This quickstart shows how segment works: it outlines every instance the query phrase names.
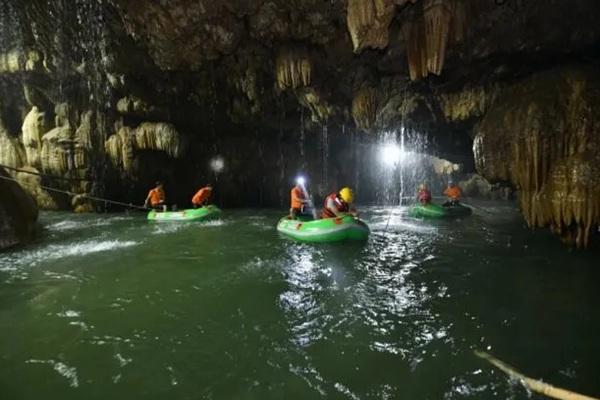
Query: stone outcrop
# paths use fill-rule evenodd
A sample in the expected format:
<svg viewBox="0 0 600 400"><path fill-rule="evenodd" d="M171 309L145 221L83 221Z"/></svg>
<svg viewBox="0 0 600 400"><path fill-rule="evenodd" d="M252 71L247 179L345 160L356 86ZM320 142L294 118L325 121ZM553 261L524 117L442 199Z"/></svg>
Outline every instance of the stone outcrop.
<svg viewBox="0 0 600 400"><path fill-rule="evenodd" d="M503 185L500 183L492 184L486 179L480 175L475 173L473 174L469 174L458 182L459 187L461 188L464 196L468 197L493 200L510 200L513 196L513 191L511 187L507 185Z"/></svg>
<svg viewBox="0 0 600 400"><path fill-rule="evenodd" d="M0 250L13 246L26 243L33 239L36 229L36 225L38 213L36 205L34 201L16 182L5 179L11 177L4 169L0 168Z"/></svg>

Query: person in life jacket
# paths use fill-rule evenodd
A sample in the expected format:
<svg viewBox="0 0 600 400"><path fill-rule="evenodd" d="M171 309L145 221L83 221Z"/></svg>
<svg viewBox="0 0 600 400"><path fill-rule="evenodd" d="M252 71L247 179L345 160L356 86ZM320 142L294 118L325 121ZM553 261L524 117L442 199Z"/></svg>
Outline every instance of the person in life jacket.
<svg viewBox="0 0 600 400"><path fill-rule="evenodd" d="M424 205L426 205L430 203L432 198L431 193L425 184L421 184L418 189L417 198L418 202Z"/></svg>
<svg viewBox="0 0 600 400"><path fill-rule="evenodd" d="M340 217L349 214L356 215L356 211L351 208L354 197L353 191L348 187L344 187L337 193L332 193L325 198L324 207L322 211L322 218L329 218Z"/></svg>
<svg viewBox="0 0 600 400"><path fill-rule="evenodd" d="M213 192L213 187L211 184L207 184L206 186L199 189L193 197L191 201L195 209L196 208L201 207L208 204Z"/></svg>
<svg viewBox="0 0 600 400"><path fill-rule="evenodd" d="M442 205L445 206L451 206L458 205L461 197L462 193L461 189L451 180L448 183L448 187L445 189L443 193L449 199Z"/></svg>
<svg viewBox="0 0 600 400"><path fill-rule="evenodd" d="M303 214L305 205L310 201L306 197L303 187L299 184L298 184L292 188L290 194L290 219L296 219L298 215Z"/></svg>
<svg viewBox="0 0 600 400"><path fill-rule="evenodd" d="M158 181L156 183L156 187L150 190L144 203L144 207L149 208L147 207L153 208L157 210L166 210L164 186L162 182Z"/></svg>

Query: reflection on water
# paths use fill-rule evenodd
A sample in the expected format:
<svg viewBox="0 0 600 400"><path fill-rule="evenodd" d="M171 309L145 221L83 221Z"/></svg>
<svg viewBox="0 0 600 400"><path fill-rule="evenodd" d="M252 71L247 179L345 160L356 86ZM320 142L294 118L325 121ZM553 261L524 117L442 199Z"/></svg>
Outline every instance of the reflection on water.
<svg viewBox="0 0 600 400"><path fill-rule="evenodd" d="M37 244L0 255L0 352L0 386L8 398L81 398L85 397L144 398L214 398L453 399L528 398L526 390L472 356L473 349L486 349L536 377L592 395L600 394L597 376L598 329L597 252L574 253L562 248L548 233L529 234L512 206L485 204L485 209L462 221L421 221L408 218L405 209L362 209L373 233L367 243L308 245L280 239L274 227L281 213L268 211L234 211L211 223L148 223L142 215L76 215L57 213L43 214L44 236Z"/></svg>

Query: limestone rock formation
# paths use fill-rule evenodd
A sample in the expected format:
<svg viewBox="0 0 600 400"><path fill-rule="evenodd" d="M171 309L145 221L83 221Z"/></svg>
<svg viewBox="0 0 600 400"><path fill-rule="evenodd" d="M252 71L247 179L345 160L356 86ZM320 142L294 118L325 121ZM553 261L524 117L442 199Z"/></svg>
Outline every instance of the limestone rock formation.
<svg viewBox="0 0 600 400"><path fill-rule="evenodd" d="M277 81L278 86L281 90L298 88L302 86L309 86L311 83L312 63L309 55L305 48L285 48L280 51L275 64Z"/></svg>
<svg viewBox="0 0 600 400"><path fill-rule="evenodd" d="M359 52L368 47L382 49L387 47L389 39L389 26L394 16L396 6L393 0L348 0L347 23L352 40L355 52Z"/></svg>
<svg viewBox="0 0 600 400"><path fill-rule="evenodd" d="M38 212L34 201L16 182L4 179L11 177L4 169L0 168L0 250L16 245L26 243L33 239L35 232Z"/></svg>
<svg viewBox="0 0 600 400"><path fill-rule="evenodd" d="M368 131L373 125L376 118L377 110L377 94L375 89L366 87L359 90L354 96L352 103L352 115L358 128Z"/></svg>
<svg viewBox="0 0 600 400"><path fill-rule="evenodd" d="M135 152L144 151L156 151L163 152L173 158L180 158L185 149L185 141L173 125L166 123L160 123L144 122L134 129L125 126L121 127L117 133L109 137L105 144L105 151L114 166L121 169L127 173L131 173L135 154Z"/></svg>
<svg viewBox="0 0 600 400"><path fill-rule="evenodd" d="M43 55L38 51L34 49L14 49L0 54L0 73L13 73L29 71L40 71L43 67Z"/></svg>
<svg viewBox="0 0 600 400"><path fill-rule="evenodd" d="M487 178L493 181L511 181L520 191L520 201L523 213L530 227L548 226L579 247L587 246L590 235L600 226L600 175L598 168L600 164L600 101L600 81L595 69L565 68L539 74L506 90L491 107L482 120L475 139L474 148L478 170Z"/></svg>
<svg viewBox="0 0 600 400"><path fill-rule="evenodd" d="M402 25L403 34L406 44L406 49L411 79L415 80L426 77L430 73L437 75L441 74L446 58L447 46L452 42L459 42L463 40L466 34L467 24L467 13L465 1L461 0L421 0L422 10L408 10Z"/></svg>

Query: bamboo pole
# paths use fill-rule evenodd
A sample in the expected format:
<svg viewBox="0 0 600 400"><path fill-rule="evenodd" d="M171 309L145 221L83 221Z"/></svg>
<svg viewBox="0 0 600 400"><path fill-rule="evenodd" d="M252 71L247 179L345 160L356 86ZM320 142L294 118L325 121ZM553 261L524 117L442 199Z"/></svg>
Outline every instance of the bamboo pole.
<svg viewBox="0 0 600 400"><path fill-rule="evenodd" d="M528 389L554 399L563 400L598 400L597 398L591 397L553 386L542 381L528 377L517 371L512 367L489 354L481 351L475 350L474 352L476 356L485 360L504 372L511 378L519 381Z"/></svg>

